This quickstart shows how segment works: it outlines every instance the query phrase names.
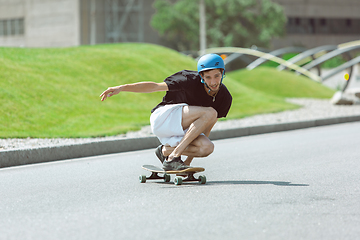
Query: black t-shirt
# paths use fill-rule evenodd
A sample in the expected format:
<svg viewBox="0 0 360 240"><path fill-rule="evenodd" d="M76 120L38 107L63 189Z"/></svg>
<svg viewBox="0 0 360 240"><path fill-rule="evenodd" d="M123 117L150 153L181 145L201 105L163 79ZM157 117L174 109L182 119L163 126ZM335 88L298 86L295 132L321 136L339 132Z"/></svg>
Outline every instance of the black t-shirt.
<svg viewBox="0 0 360 240"><path fill-rule="evenodd" d="M200 76L197 71L183 70L172 75L166 78L164 81L168 86L169 90L163 98L162 102L157 105L151 112L154 112L158 107L170 104L186 103L190 106L195 106L212 107L216 110L218 114L218 118L226 117L231 105L232 101L232 97L230 93L224 84L220 85L220 89L215 98L215 101L213 101L213 97L208 95L201 80Z"/></svg>

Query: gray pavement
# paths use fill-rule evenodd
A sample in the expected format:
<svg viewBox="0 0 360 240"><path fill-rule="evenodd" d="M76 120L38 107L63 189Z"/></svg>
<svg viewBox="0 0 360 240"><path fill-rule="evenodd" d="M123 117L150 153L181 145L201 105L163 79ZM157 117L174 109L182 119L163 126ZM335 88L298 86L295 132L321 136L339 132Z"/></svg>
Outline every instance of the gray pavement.
<svg viewBox="0 0 360 240"><path fill-rule="evenodd" d="M138 175L148 173L139 166L145 164L159 164L152 150L146 150L106 155L0 169L0 239L136 239L310 239L358 239L360 235L360 185L360 153L359 146L360 122L334 125L241 137L215 141L215 152L206 159L194 159L194 165L204 166L208 182L204 185L190 183L180 186L156 181L143 184L138 182Z"/></svg>

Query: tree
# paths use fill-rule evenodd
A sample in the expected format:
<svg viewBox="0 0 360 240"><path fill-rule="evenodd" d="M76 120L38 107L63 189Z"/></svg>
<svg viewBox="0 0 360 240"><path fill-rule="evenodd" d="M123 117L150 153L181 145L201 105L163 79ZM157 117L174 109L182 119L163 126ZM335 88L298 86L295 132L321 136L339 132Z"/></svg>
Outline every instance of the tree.
<svg viewBox="0 0 360 240"><path fill-rule="evenodd" d="M269 47L270 41L273 37L278 37L284 35L286 21L286 17L281 6L272 2L271 0L205 0L206 8L207 43L209 47L250 47L254 45L261 47ZM192 50L199 50L199 2L194 0L180 0L176 1L162 0L156 0L154 6L157 11L153 16L151 24L161 35L179 51Z"/></svg>

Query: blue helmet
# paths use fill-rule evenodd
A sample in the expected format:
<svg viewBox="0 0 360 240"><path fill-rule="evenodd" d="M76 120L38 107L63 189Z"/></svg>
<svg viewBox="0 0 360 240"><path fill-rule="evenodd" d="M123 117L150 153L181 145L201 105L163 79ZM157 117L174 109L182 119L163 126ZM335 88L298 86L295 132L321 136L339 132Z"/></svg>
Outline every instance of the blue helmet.
<svg viewBox="0 0 360 240"><path fill-rule="evenodd" d="M200 72L208 70L217 69L223 69L221 82L221 84L225 73L225 65L223 60L219 55L215 54L205 54L207 55L203 55L198 61L197 66L197 70L200 76L201 80L202 83L204 83L204 81L201 75L200 74Z"/></svg>
<svg viewBox="0 0 360 240"><path fill-rule="evenodd" d="M215 54L208 54L204 55L198 60L197 67L198 72L214 69L218 69L220 68L224 70L225 70L225 65L223 60L219 55Z"/></svg>

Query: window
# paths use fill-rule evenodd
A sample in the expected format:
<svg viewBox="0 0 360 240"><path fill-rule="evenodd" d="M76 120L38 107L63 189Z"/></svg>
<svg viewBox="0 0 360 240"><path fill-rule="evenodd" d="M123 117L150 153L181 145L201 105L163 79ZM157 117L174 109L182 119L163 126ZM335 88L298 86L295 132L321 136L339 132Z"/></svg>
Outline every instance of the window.
<svg viewBox="0 0 360 240"><path fill-rule="evenodd" d="M24 35L24 19L22 18L20 19L10 19L0 20L0 36L7 36Z"/></svg>
<svg viewBox="0 0 360 240"><path fill-rule="evenodd" d="M350 19L346 19L346 25L347 27L351 27L352 25L352 20Z"/></svg>
<svg viewBox="0 0 360 240"><path fill-rule="evenodd" d="M314 18L310 18L308 22L309 26L308 24L308 32L312 34L316 32L315 27L316 29L315 20Z"/></svg>
<svg viewBox="0 0 360 240"><path fill-rule="evenodd" d="M326 26L327 24L326 19L322 18L320 20L320 25L322 26Z"/></svg>
<svg viewBox="0 0 360 240"><path fill-rule="evenodd" d="M352 34L360 34L360 19L340 18L327 18L329 19L321 18L304 18L294 17L296 18L289 17L287 24L287 33L290 34Z"/></svg>

